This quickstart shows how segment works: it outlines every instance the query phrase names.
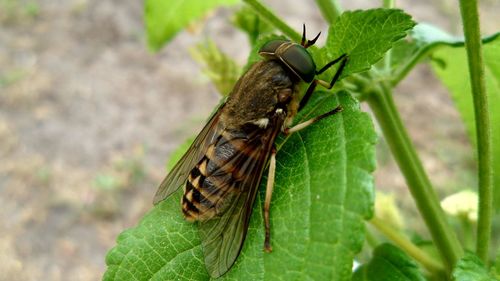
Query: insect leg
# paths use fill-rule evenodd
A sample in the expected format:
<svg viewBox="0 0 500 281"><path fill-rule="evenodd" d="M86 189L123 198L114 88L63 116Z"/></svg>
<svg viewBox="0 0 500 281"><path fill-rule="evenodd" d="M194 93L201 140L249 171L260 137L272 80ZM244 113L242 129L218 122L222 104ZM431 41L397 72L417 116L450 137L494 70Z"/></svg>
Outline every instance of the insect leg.
<svg viewBox="0 0 500 281"><path fill-rule="evenodd" d="M270 241L270 218L269 216L271 200L274 186L275 175L276 163L276 148L273 146L271 153L269 166L268 179L267 177L266 192L264 206L264 211L265 233L265 237L264 250L267 252L272 252L272 247Z"/></svg>
<svg viewBox="0 0 500 281"><path fill-rule="evenodd" d="M341 56L328 63L323 67L320 70L316 71L316 75L318 75L322 73L337 63L342 60L342 63L345 67L345 63L346 63L348 58L347 54L342 54ZM342 71L343 67L344 66L341 65L337 71L337 73ZM332 82L334 82L333 80Z"/></svg>
<svg viewBox="0 0 500 281"><path fill-rule="evenodd" d="M328 82L322 80L318 80L318 83L322 85L324 87L328 89L331 89L340 76L348 60L348 57L345 53L338 58L332 61L316 72L316 74L320 74L322 73L335 64L340 61L341 63L330 83L326 83Z"/></svg>
<svg viewBox="0 0 500 281"><path fill-rule="evenodd" d="M340 112L344 109L340 106L340 105L330 111L315 117L289 128L285 128L283 132L286 135L288 135L301 130L305 128L322 119Z"/></svg>
<svg viewBox="0 0 500 281"><path fill-rule="evenodd" d="M311 83L306 92L300 103L299 107L299 111L305 106L310 98L316 87L318 83L319 84L328 89L331 89L340 76L347 62L348 58L347 54L344 54L332 61L327 64L318 71L315 71L317 75L322 73L335 64L341 61L341 64L335 74L330 83L322 80L316 79Z"/></svg>
<svg viewBox="0 0 500 281"><path fill-rule="evenodd" d="M301 100L299 106L298 111L300 111L307 103L315 89L318 83L318 80L315 79L309 86L305 94Z"/></svg>

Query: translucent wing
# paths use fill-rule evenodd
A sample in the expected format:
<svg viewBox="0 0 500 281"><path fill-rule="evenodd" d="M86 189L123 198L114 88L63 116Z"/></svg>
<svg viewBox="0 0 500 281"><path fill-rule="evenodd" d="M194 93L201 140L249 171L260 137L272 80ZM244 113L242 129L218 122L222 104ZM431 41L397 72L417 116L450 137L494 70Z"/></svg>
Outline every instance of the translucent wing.
<svg viewBox="0 0 500 281"><path fill-rule="evenodd" d="M248 133L246 140L242 145L241 139L238 139L238 147L239 153L228 159L225 165L219 167L220 171L214 171L206 178L210 181L212 177L226 177L228 169L232 171L231 187L226 189L220 197L222 207L218 207L219 210L211 219L199 222L199 228L205 259L205 265L211 276L216 278L227 272L234 263L240 252L246 235L253 205L265 166L268 159L276 136L279 133L283 120L277 117L267 129L257 129L252 133Z"/></svg>
<svg viewBox="0 0 500 281"><path fill-rule="evenodd" d="M177 190L181 186L184 184L191 169L198 163L205 153L205 148L215 141L217 137L223 129L222 125L219 121L220 116L223 105L221 105L202 130L193 142L187 151L165 178L160 185L154 197L154 205L160 202Z"/></svg>

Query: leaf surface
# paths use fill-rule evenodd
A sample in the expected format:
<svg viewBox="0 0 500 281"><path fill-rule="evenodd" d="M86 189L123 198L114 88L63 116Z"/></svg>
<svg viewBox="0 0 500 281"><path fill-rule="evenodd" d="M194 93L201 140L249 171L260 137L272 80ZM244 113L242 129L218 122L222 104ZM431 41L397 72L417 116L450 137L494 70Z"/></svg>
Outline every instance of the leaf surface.
<svg viewBox="0 0 500 281"><path fill-rule="evenodd" d="M391 72L390 70L393 85L397 85L400 81L404 79L408 73L412 70L415 65L436 51L440 50L441 48L460 47L464 47L464 38L453 36L438 28L430 24L423 23L419 23L410 31L410 35L408 39L397 42L392 50L391 59L390 58ZM487 44L495 40L500 36L500 32L489 36L482 38L483 44Z"/></svg>
<svg viewBox="0 0 500 281"><path fill-rule="evenodd" d="M476 140L476 135L473 103L468 71L468 65L466 55L466 51L464 47L443 47L433 53L433 69L440 79L449 90L459 112L466 126L471 141L475 146ZM485 77L489 106L493 155L500 155L500 120L500 112L497 107L500 103L500 35L493 40L483 45L483 51L485 66ZM500 173L496 172L493 176L494 192L494 202L497 212L500 211ZM500 157L493 157L493 171L500 171Z"/></svg>
<svg viewBox="0 0 500 281"><path fill-rule="evenodd" d="M409 15L398 9L373 9L367 10L348 11L342 14L330 28L325 48L326 52L323 52L322 57L327 59L324 61L330 61L345 53L349 56L349 61L341 77L366 70L382 58L387 51L391 48L395 42L405 37L407 33L415 24Z"/></svg>
<svg viewBox="0 0 500 281"><path fill-rule="evenodd" d="M325 280L350 280L353 256L360 250L364 240L364 220L372 215L373 201L373 179L371 173L375 167L374 148L376 137L369 115L360 111L358 103L345 91L335 95L317 91L298 119L305 119L325 112L340 104L344 107L343 111L286 138L282 137L278 140L277 171L271 211L273 253L263 253L264 230L261 211L265 179L261 185L261 192L255 203L248 234L242 251L235 265L221 280ZM180 191L152 209L137 226L119 235L117 246L108 253L107 259L108 269L103 280L208 280L209 276L205 270L202 252L196 226L183 220L180 208Z"/></svg>
<svg viewBox="0 0 500 281"><path fill-rule="evenodd" d="M408 255L398 248L390 244L382 244L374 250L372 259L368 263L361 266L357 269L353 276L353 281L424 281L426 280L419 270L417 265Z"/></svg>
<svg viewBox="0 0 500 281"><path fill-rule="evenodd" d="M498 281L498 279L494 278L488 271L485 267L481 260L475 255L471 253L467 253L461 260L459 260L453 272L453 276L456 281Z"/></svg>

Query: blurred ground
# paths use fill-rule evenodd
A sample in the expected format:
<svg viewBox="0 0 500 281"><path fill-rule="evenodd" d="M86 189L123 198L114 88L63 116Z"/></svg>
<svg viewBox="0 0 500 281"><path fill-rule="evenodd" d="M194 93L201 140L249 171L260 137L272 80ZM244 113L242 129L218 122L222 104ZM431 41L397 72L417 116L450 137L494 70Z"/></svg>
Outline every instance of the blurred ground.
<svg viewBox="0 0 500 281"><path fill-rule="evenodd" d="M218 100L217 92L200 73L199 68L189 55L188 49L205 37L211 37L230 55L243 64L248 53L246 38L229 24L230 10L220 10L194 33L183 32L169 45L156 55L146 50L142 19L143 7L139 1L104 1L88 0L48 1L0 0L0 207L0 280L69 280L99 280L105 269L104 255L115 243L116 236L125 228L133 226L151 206L152 197L164 174L164 164L171 151L186 138L197 131ZM474 161L464 129L446 91L433 76L428 66L421 66L398 87L396 98L399 108L424 161L426 168L442 195L451 191L475 185ZM405 0L398 4L420 21L431 22L455 34L461 29L455 0L444 1L439 7L430 0L414 1ZM392 160L383 152L387 149L382 142L379 146L380 167L376 174L378 187L396 193L399 204L414 213L404 182ZM306 1L292 5L282 5L280 0L267 1L293 26L299 28L304 21L312 33L326 28L313 2ZM486 34L499 29L495 16L500 10L499 4L493 1L483 1L483 29ZM364 8L376 5L359 0L346 2L346 8Z"/></svg>

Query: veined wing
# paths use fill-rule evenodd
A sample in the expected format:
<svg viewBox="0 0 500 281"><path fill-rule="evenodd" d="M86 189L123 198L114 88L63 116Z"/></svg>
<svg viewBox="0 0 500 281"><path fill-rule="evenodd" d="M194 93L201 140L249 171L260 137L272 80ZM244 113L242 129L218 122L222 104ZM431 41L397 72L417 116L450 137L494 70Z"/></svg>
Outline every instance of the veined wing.
<svg viewBox="0 0 500 281"><path fill-rule="evenodd" d="M186 152L164 179L160 185L154 197L154 204L157 204L166 198L178 189L178 188L184 184L190 171L201 159L205 155L206 149L210 144L214 142L223 129L223 124L219 123L220 119L221 110L224 105L223 103L213 115Z"/></svg>
<svg viewBox="0 0 500 281"><path fill-rule="evenodd" d="M227 160L223 165L219 165L217 170L210 171L204 182L223 184L223 192L218 195L219 202L213 202L216 207L216 212L212 214L210 219L199 221L199 228L205 259L206 268L212 277L218 277L227 272L234 263L240 252L246 235L253 205L266 163L268 159L275 139L281 128L284 120L280 117L276 116L266 129L255 127L253 132L246 132L247 137L242 144L239 138L233 139L221 138L220 143L215 143L215 147L229 144L233 141L237 142L239 152ZM202 194L206 192L207 184L200 186ZM225 181L218 180L225 177Z"/></svg>

